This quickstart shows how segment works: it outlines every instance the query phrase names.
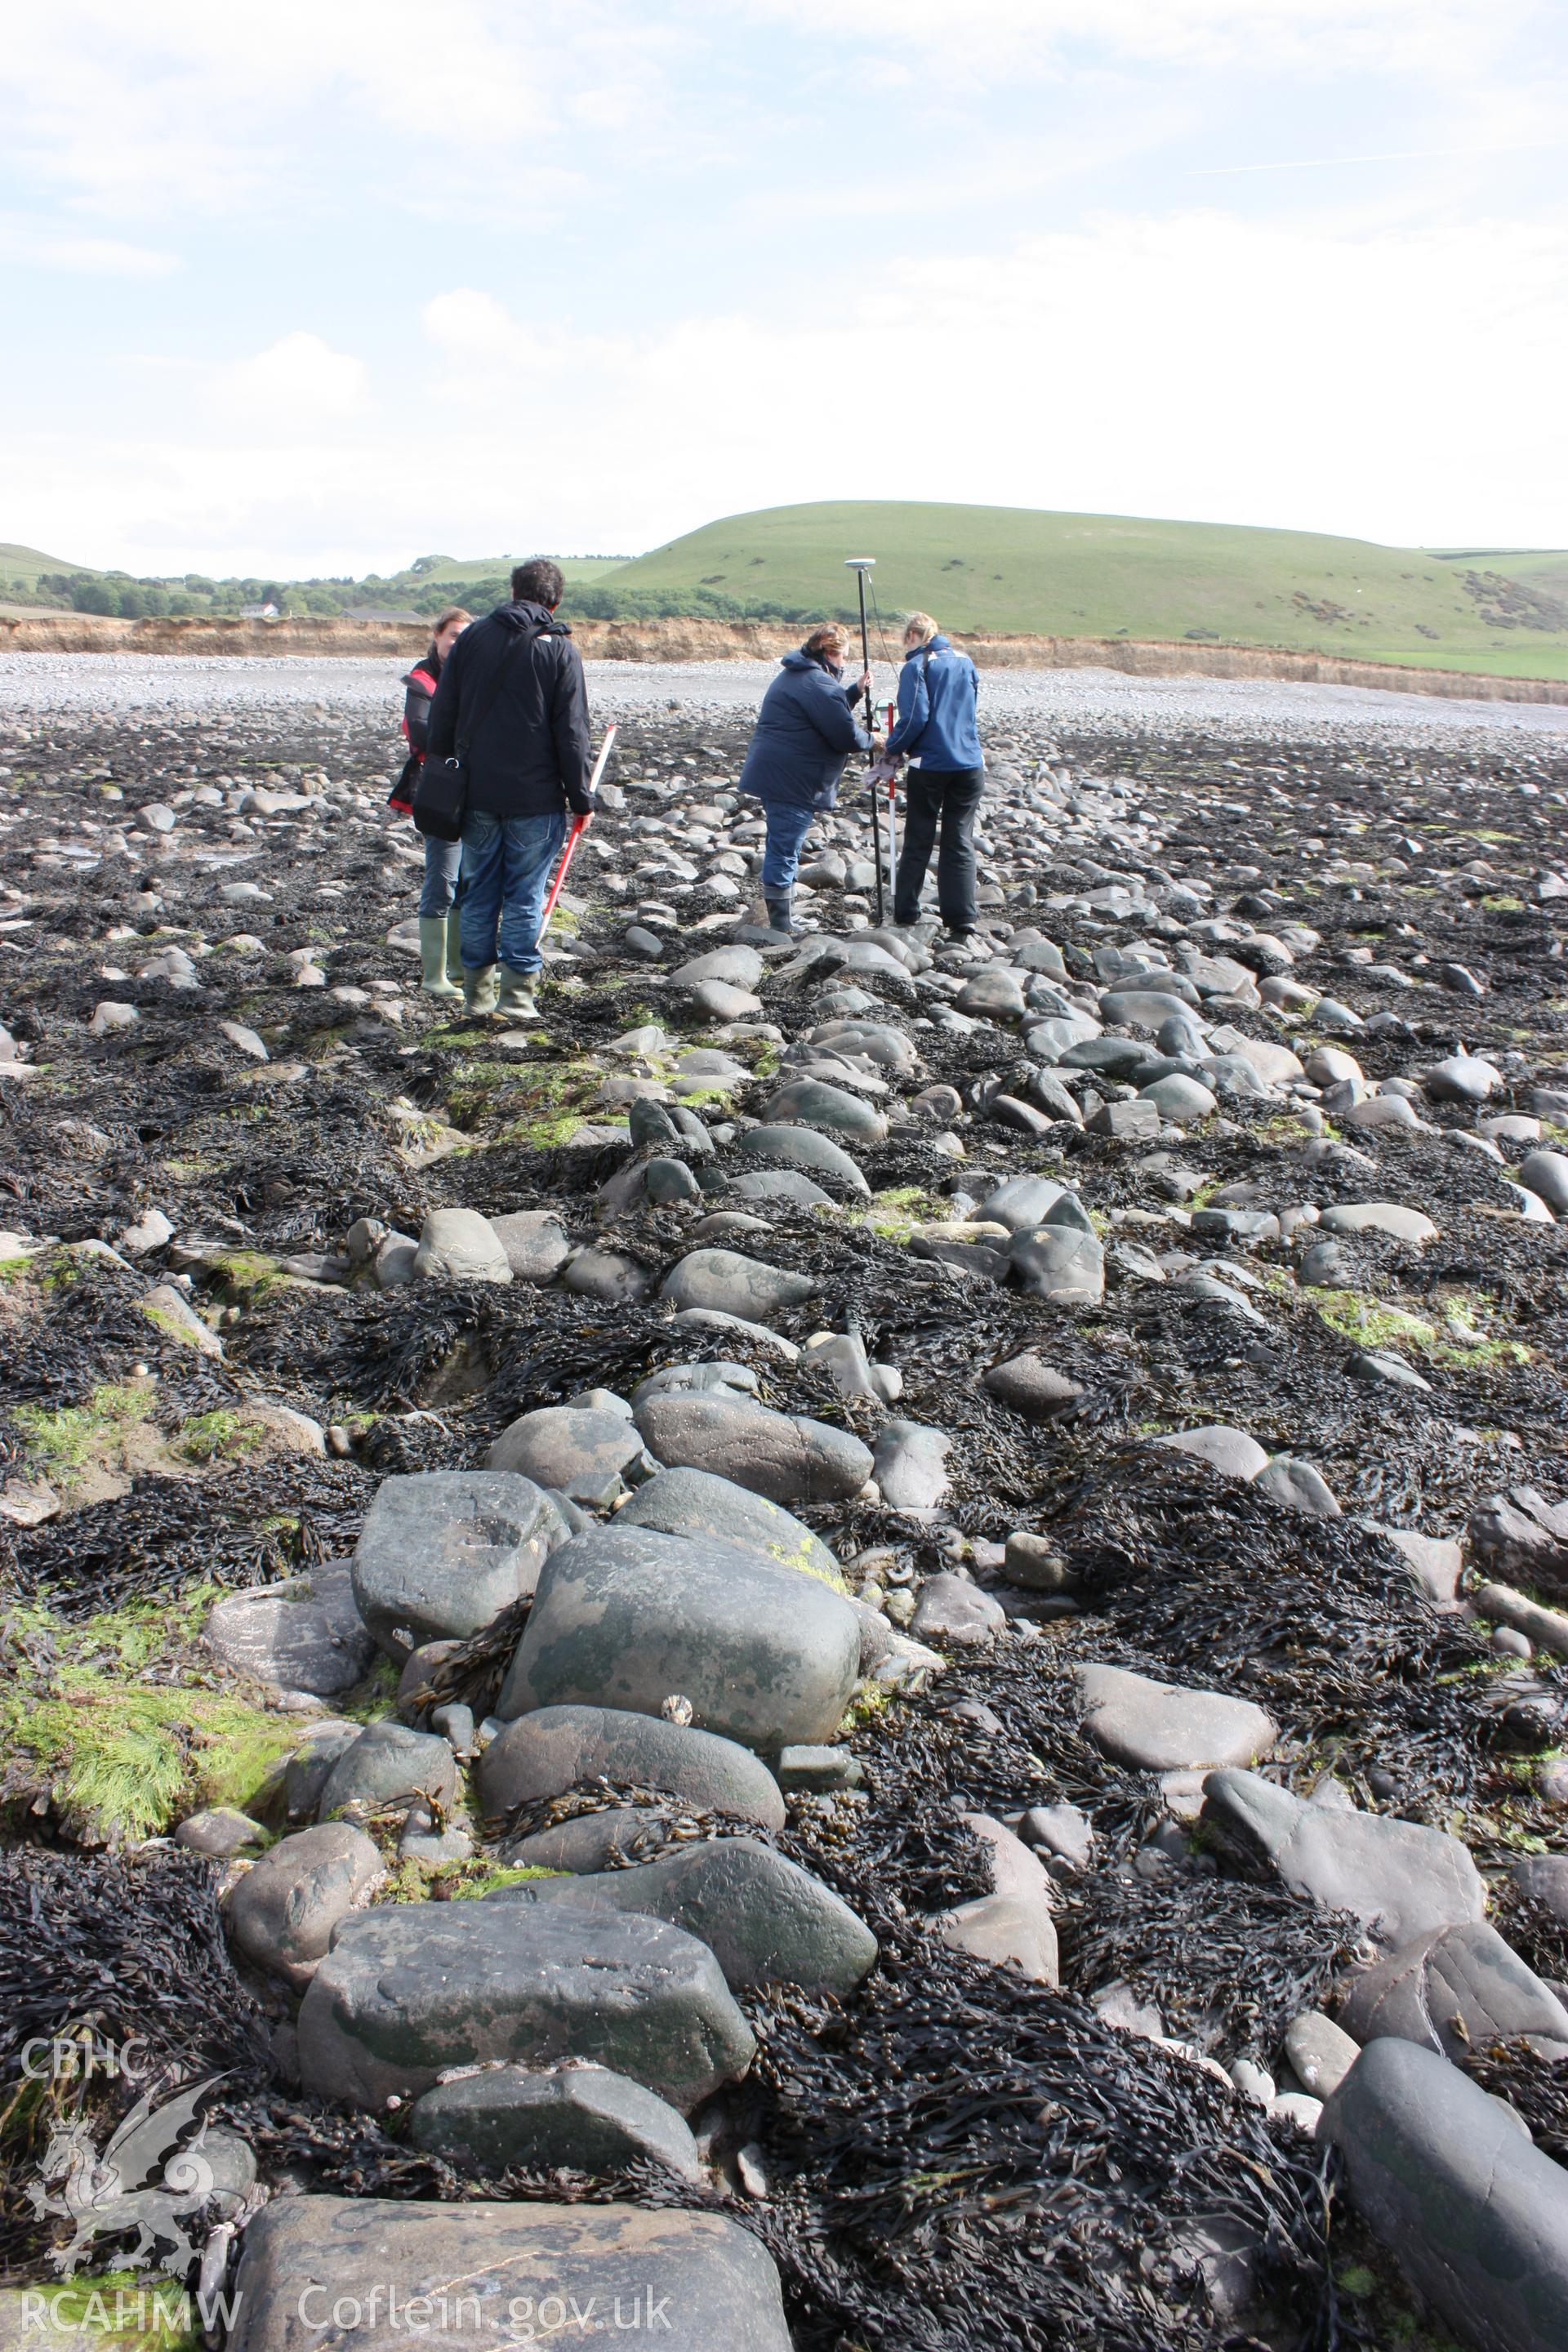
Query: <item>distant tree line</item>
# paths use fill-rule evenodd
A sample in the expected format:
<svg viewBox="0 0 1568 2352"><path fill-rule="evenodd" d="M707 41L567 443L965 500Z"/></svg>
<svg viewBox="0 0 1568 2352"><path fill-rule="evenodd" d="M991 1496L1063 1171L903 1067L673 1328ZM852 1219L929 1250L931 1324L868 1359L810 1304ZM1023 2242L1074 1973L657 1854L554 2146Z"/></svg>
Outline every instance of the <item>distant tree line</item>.
<svg viewBox="0 0 1568 2352"><path fill-rule="evenodd" d="M423 559L403 576L341 576L287 582L255 577L217 580L193 572L178 577L136 577L125 572L44 572L33 583L0 579L0 598L6 602L128 619L238 615L246 610L272 605L282 615L330 617L363 607L411 611L427 618L454 604L482 614L508 598L510 582L504 571L475 580L421 577L432 559ZM613 622L694 617L796 626L826 619L853 620L855 612L843 604L802 606L731 596L700 585L689 591L619 587L613 574L600 581L568 582L564 609L569 616Z"/></svg>

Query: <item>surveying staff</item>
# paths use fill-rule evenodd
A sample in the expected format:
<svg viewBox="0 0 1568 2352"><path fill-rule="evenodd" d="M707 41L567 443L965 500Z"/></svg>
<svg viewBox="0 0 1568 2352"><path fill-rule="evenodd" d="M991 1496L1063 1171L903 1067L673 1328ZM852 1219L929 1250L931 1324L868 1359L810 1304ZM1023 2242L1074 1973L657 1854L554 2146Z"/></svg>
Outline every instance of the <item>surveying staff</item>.
<svg viewBox="0 0 1568 2352"><path fill-rule="evenodd" d="M457 999L461 969L456 908L461 846L425 836L425 873L418 909L422 982L425 991L438 998ZM463 608L448 607L437 616L429 650L404 678L405 697L401 730L409 747L409 757L387 803L399 815L412 814L412 796L427 748L429 715L446 658L473 616Z"/></svg>
<svg viewBox="0 0 1568 2352"><path fill-rule="evenodd" d="M445 759L461 743L469 778L461 841L460 933L465 1008L470 1014L498 1012L518 1020L538 1016L531 984L542 967L539 937L550 881L566 836L566 811L591 820L598 806L588 788L592 771L589 717L582 660L566 625L554 618L565 584L558 564L538 558L512 570L510 600L463 634L447 663L429 718L428 753Z"/></svg>
<svg viewBox="0 0 1568 2352"><path fill-rule="evenodd" d="M871 687L868 670L853 687L842 686L843 665L850 644L847 631L831 623L814 629L799 650L784 656L780 673L766 691L739 782L739 791L762 800L766 816L766 839L762 872L763 892L771 929L793 936L793 893L802 845L815 817L834 807L837 786L850 752L870 748L870 736L856 722L854 708Z"/></svg>
<svg viewBox="0 0 1568 2352"><path fill-rule="evenodd" d="M905 928L919 920L921 894L940 821L941 835L937 879L939 911L948 931L961 941L973 930L977 917L973 826L984 788L984 759L976 725L977 672L969 656L956 650L928 614L911 614L904 632L905 656L898 689L898 719L887 743L889 757L910 756L903 841L894 890L894 922Z"/></svg>

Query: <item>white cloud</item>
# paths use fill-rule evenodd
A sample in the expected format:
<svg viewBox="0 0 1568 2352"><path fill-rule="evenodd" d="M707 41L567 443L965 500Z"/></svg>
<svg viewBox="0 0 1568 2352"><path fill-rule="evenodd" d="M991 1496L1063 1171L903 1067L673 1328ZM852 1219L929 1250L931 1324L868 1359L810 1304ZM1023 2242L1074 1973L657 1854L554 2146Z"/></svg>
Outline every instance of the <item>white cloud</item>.
<svg viewBox="0 0 1568 2352"><path fill-rule="evenodd" d="M57 226L26 215L0 215L0 257L11 268L31 268L52 272L139 278L166 276L183 266L178 255L113 238L61 234Z"/></svg>
<svg viewBox="0 0 1568 2352"><path fill-rule="evenodd" d="M1568 544L1568 504L1550 401L1499 405L1500 386L1559 383L1568 364L1568 223L1373 227L1331 219L1280 226L1199 211L1174 218L1120 218L1024 242L1008 253L900 261L870 303L858 308L849 282L795 325L743 313L687 318L648 336L570 336L521 326L493 298L471 289L436 298L425 317L448 376L437 399L514 405L521 429L510 439L449 432L441 499L461 521L461 536L574 543L648 544L722 512L805 498L910 497L1289 525L1414 543L1467 538ZM919 423L898 425L900 385L919 383ZM464 492L470 475L487 482L482 501Z"/></svg>
<svg viewBox="0 0 1568 2352"><path fill-rule="evenodd" d="M369 380L363 362L355 356L333 351L320 336L295 331L255 355L211 372L210 398L219 416L270 420L289 435L300 421L315 427L321 421L353 417L369 404Z"/></svg>
<svg viewBox="0 0 1568 2352"><path fill-rule="evenodd" d="M391 381L372 383L359 358L298 332L229 367L189 372L162 404L180 421L113 439L13 432L9 530L21 540L137 570L338 571L389 567L424 547L639 550L727 512L805 499L897 497L1283 525L1413 544L1568 544L1568 502L1550 388L1568 376L1568 220L1426 226L1330 216L1275 225L1205 209L1173 217L1121 216L966 256L900 259L867 303L854 274L815 281L797 311L691 313L643 333L587 331L521 319L485 288L454 288L426 303L425 355L401 354ZM429 416L443 420L432 458Z"/></svg>
<svg viewBox="0 0 1568 2352"><path fill-rule="evenodd" d="M1242 63L1323 74L1352 68L1413 73L1465 71L1516 37L1541 10L1541 0L1502 11L1490 0L1315 0L1309 8L1300 0L986 0L980 10L965 12L946 0L738 0L745 15L886 45L891 62L939 51L948 69L973 80L1028 68L1056 75L1094 53L1142 68L1182 63L1212 68Z"/></svg>
<svg viewBox="0 0 1568 2352"><path fill-rule="evenodd" d="M214 8L208 0L163 0L157 10L126 10L121 0L58 0L18 16L0 50L0 92L9 92L14 147L41 178L97 204L231 209L247 202L277 203L288 180L308 182L325 172L353 137L383 142L388 180L417 185L437 154L458 159L498 148L537 158L539 144L577 121L602 130L658 111L659 60L679 43L677 35L617 0L582 0L542 38L537 20L498 0L269 0L264 8Z"/></svg>

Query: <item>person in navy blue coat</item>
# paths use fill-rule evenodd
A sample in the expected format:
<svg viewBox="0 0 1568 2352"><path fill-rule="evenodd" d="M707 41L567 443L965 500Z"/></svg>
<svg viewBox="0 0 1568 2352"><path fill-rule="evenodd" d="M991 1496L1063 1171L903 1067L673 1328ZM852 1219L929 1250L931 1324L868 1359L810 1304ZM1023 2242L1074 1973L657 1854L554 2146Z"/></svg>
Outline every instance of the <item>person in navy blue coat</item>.
<svg viewBox="0 0 1568 2352"><path fill-rule="evenodd" d="M793 934L793 893L802 844L815 816L834 807L838 784L850 752L869 749L871 737L856 721L855 707L870 688L869 672L847 688L843 685L843 667L849 642L847 631L835 624L815 628L799 650L784 656L780 674L767 688L739 782L739 790L763 801L767 826L762 880L771 929Z"/></svg>
<svg viewBox="0 0 1568 2352"><path fill-rule="evenodd" d="M889 757L909 757L904 834L894 888L894 921L907 927L919 920L921 894L940 823L941 835L937 880L939 911L945 928L960 940L974 929L977 915L973 827L984 790L984 759L976 722L978 675L970 657L954 647L928 614L911 614L904 630L905 656L898 690L898 719L887 743Z"/></svg>

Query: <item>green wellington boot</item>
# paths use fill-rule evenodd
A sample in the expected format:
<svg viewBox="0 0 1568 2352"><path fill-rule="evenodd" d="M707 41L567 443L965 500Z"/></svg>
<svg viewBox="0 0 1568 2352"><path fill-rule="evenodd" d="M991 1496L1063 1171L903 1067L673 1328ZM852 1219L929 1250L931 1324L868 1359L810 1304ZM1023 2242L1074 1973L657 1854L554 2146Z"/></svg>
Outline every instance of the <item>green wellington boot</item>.
<svg viewBox="0 0 1568 2352"><path fill-rule="evenodd" d="M463 998L465 1013L470 1016L481 1016L490 1014L496 1010L499 986L499 967L493 964L483 968L465 968Z"/></svg>
<svg viewBox="0 0 1568 2352"><path fill-rule="evenodd" d="M446 971L447 979L460 987L464 978L460 942L460 911L454 906L446 919Z"/></svg>
<svg viewBox="0 0 1568 2352"><path fill-rule="evenodd" d="M540 1009L533 992L530 977L502 965L500 972L499 993L495 1008L498 1013L515 1021L531 1021L540 1018Z"/></svg>
<svg viewBox="0 0 1568 2352"><path fill-rule="evenodd" d="M447 971L447 917L419 918L419 937L423 989L437 999L457 1000L460 992Z"/></svg>

